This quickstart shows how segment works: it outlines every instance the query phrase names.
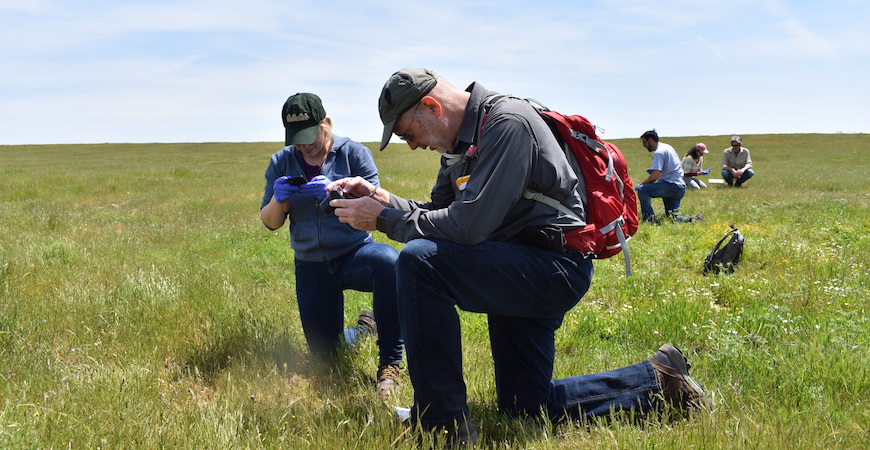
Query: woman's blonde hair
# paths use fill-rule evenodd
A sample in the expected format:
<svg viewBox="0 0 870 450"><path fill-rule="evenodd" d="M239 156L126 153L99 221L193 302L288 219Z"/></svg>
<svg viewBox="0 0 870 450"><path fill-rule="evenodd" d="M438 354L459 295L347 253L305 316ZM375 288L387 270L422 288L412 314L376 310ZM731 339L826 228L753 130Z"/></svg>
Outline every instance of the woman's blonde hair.
<svg viewBox="0 0 870 450"><path fill-rule="evenodd" d="M321 141L326 147L328 152L331 148L332 144L332 133L333 123L331 117L326 117L319 123L320 129Z"/></svg>
<svg viewBox="0 0 870 450"><path fill-rule="evenodd" d="M327 132L331 134L333 125L332 119L330 117L326 117L320 122L321 132Z"/></svg>

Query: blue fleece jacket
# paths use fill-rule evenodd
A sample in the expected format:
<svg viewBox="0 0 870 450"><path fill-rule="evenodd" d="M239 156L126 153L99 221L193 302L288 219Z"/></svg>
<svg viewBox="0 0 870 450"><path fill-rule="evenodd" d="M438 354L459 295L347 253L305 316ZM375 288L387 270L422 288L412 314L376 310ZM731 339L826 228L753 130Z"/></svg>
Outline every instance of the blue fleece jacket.
<svg viewBox="0 0 870 450"><path fill-rule="evenodd" d="M325 213L320 207L320 201L312 195L294 194L289 197L290 243L296 258L305 261L319 262L331 260L364 243L373 242L370 233L356 229L339 221L335 215ZM322 167L321 174L334 181L346 177L360 176L376 186L380 186L376 167L370 150L363 145L347 138L333 135L333 146ZM274 181L282 176L304 176L302 154L293 146L288 146L273 154L265 174L266 181L261 209L272 200Z"/></svg>

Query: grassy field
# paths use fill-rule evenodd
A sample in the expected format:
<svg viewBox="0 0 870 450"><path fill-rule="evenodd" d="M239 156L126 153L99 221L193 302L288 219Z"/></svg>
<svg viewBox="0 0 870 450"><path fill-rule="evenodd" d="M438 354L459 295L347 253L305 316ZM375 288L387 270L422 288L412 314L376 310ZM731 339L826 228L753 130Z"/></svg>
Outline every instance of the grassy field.
<svg viewBox="0 0 870 450"><path fill-rule="evenodd" d="M374 394L375 347L371 339L345 355L336 371L308 359L294 298L293 262L286 229L271 233L260 224L258 213L267 158L281 146L277 143L123 144L0 147L0 448L380 448L412 446L415 438L391 417L391 405L410 406L412 387L406 383L395 398L384 404ZM663 342L674 342L689 355L695 377L712 395L716 411L688 420L622 420L544 428L497 414L485 318L463 313L466 371L471 407L485 448L865 448L870 439L870 301L870 135L806 135L744 135L757 175L741 190L716 187L685 195L683 213L704 212L702 224L644 225L630 244L635 274L625 278L620 257L597 262L594 283L585 298L569 313L557 337L556 377L613 369L648 358ZM437 154L394 146L375 154L384 188L408 198L426 198L435 175ZM703 277L703 258L732 222L746 235L745 259L734 276ZM705 166L716 166L730 136L661 138L682 153L699 140L712 149ZM627 156L633 177L643 179L651 158L637 139L615 141ZM349 325L370 301L368 294L348 293L346 315Z"/></svg>

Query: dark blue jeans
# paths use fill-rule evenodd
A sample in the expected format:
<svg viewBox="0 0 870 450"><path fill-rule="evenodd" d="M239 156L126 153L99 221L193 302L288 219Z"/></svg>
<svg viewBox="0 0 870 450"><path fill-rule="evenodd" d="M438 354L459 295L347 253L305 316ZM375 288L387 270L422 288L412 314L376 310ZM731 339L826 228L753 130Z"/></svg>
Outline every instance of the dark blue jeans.
<svg viewBox="0 0 870 450"><path fill-rule="evenodd" d="M397 364L401 362L403 342L399 322L397 305L395 264L399 253L391 246L379 243L368 243L329 262L310 262L295 260L296 292L301 321L309 349L313 354L322 355L334 353L343 336L344 318L344 290L349 289L372 293L373 310L378 329L379 364Z"/></svg>
<svg viewBox="0 0 870 450"><path fill-rule="evenodd" d="M645 360L638 363L606 372L563 378L552 381L549 402L547 406L550 417L554 420L566 417L575 419L596 417L606 415L612 411L633 410L639 413L646 413L652 409L654 396L662 393L650 360Z"/></svg>
<svg viewBox="0 0 870 450"><path fill-rule="evenodd" d="M743 174L736 182L738 185L742 185L746 181L751 178L754 174L753 169L747 169ZM722 170L721 174L726 183L730 186L734 183L734 177L730 170Z"/></svg>
<svg viewBox="0 0 870 450"><path fill-rule="evenodd" d="M461 331L457 308L467 311L487 314L499 408L513 414L537 414L543 409L559 414L570 413L598 414L625 407L648 409L648 397L659 390L650 362L646 362L605 373L551 380L555 355L554 333L561 325L564 315L588 290L593 272L592 262L578 254L550 252L517 243L487 242L470 246L435 240L417 239L406 244L400 254L397 267L399 309L405 339L409 373L414 389L412 417L426 427L449 426L469 415L465 385L462 370Z"/></svg>
<svg viewBox="0 0 870 450"><path fill-rule="evenodd" d="M679 222L689 222L693 219L689 216L680 216L678 215L682 198L684 197L686 190L686 186L665 182L657 182L635 186L637 196L641 206L642 220L650 222L658 222L651 203L651 198L662 198L664 205L666 216L672 220Z"/></svg>

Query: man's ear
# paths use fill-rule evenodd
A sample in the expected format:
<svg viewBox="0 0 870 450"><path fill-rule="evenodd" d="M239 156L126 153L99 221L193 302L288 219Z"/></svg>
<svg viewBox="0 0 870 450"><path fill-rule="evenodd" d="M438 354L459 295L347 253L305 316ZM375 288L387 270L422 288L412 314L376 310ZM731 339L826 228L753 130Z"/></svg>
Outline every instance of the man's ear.
<svg viewBox="0 0 870 450"><path fill-rule="evenodd" d="M442 106L438 100L431 96L428 95L423 97L420 101L421 107L428 109L437 117L441 117L443 110Z"/></svg>

